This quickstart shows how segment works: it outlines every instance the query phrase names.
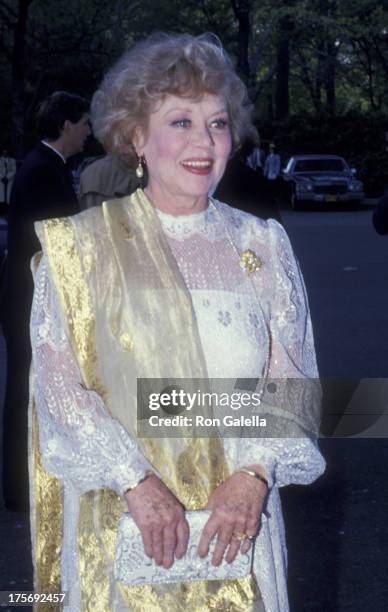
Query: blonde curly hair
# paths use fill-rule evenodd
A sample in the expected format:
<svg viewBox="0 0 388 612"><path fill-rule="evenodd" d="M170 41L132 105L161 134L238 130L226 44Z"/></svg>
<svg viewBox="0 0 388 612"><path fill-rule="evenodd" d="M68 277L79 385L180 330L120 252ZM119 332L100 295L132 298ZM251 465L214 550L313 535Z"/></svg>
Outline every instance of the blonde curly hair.
<svg viewBox="0 0 388 612"><path fill-rule="evenodd" d="M141 128L146 134L148 126L149 117L158 102L170 95L191 99L199 99L205 94L213 94L223 98L227 106L231 128L233 148L235 151L247 139L257 140L257 133L251 119L252 106L248 98L246 87L235 71L230 59L224 50L218 38L212 34L205 34L195 37L189 34L171 35L160 33L152 35L143 41L138 43L128 52L124 54L106 75L100 87L94 94L91 107L92 120L94 133L106 150L121 158L134 167L137 163L137 157L132 142L136 128Z"/></svg>

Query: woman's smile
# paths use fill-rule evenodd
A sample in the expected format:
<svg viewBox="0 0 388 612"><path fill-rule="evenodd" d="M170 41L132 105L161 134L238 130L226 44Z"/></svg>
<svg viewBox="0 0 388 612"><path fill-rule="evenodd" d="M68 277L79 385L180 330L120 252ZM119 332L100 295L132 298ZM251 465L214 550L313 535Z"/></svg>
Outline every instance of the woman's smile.
<svg viewBox="0 0 388 612"><path fill-rule="evenodd" d="M181 165L189 172L194 174L207 175L211 173L213 165L213 159L207 158L192 158L194 159L189 159L181 162Z"/></svg>

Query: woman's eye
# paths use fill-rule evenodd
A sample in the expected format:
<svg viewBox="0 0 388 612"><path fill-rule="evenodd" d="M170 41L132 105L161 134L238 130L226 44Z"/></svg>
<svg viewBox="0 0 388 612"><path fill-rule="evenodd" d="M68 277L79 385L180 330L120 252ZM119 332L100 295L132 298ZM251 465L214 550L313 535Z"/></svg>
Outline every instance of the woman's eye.
<svg viewBox="0 0 388 612"><path fill-rule="evenodd" d="M183 128L188 127L191 125L191 121L188 119L178 119L180 120L176 120L171 123L172 126L182 127Z"/></svg>
<svg viewBox="0 0 388 612"><path fill-rule="evenodd" d="M228 121L225 119L216 119L211 122L211 127L213 127L217 129L225 129L228 125Z"/></svg>

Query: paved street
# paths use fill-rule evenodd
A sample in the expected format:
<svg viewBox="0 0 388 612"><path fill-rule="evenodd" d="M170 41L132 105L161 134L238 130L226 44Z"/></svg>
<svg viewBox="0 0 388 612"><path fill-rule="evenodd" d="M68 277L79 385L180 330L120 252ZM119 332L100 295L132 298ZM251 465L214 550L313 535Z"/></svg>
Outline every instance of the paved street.
<svg viewBox="0 0 388 612"><path fill-rule="evenodd" d="M377 439L350 438L346 439L325 439L320 443L328 462L327 474L311 487L292 487L283 492L289 549L290 591L293 612L363 612L367 609L382 612L388 609L387 559L388 555L388 480L386 470L388 463L388 442L385 438ZM388 239L375 234L370 223L371 211L367 208L354 212L281 212L304 274L312 312L319 365L322 376L352 379L372 377L388 377ZM28 560L28 534L26 517L0 511L0 590L30 588L31 569ZM0 344L0 393L4 385L4 347Z"/></svg>
<svg viewBox="0 0 388 612"><path fill-rule="evenodd" d="M321 446L328 462L326 475L311 487L293 487L283 492L289 546L290 592L295 612L337 611L363 612L367 609L382 612L388 608L387 560L388 546L387 502L388 498L388 441L384 439L352 439L322 440ZM371 211L367 208L357 212L283 212L283 218L304 274L311 307L320 372L323 377L345 377L345 382L351 379L388 376L387 348L388 344L388 238L377 236L371 225Z"/></svg>
<svg viewBox="0 0 388 612"><path fill-rule="evenodd" d="M313 320L321 376L368 377L388 377L388 352L383 349L388 346L388 238L376 234L371 223L371 208L365 208L356 212L282 212L286 227L301 265L308 291Z"/></svg>

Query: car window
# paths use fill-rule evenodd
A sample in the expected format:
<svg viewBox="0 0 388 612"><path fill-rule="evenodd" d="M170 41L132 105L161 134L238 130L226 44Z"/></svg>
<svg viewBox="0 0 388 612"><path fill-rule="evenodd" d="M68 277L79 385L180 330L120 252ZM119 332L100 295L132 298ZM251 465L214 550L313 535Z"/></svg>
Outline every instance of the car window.
<svg viewBox="0 0 388 612"><path fill-rule="evenodd" d="M306 159L298 160L295 165L294 172L342 172L346 170L346 168L342 160L333 158L334 159Z"/></svg>

